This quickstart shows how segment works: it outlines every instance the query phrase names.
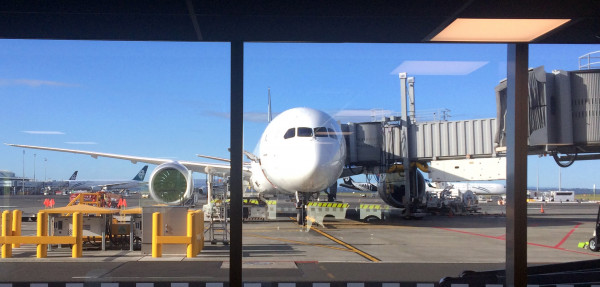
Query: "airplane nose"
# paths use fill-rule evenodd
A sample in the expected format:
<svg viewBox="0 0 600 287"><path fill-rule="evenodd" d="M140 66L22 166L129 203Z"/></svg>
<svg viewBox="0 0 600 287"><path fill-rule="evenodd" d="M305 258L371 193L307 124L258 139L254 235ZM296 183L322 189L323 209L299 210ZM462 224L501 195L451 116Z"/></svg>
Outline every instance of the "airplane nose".
<svg viewBox="0 0 600 287"><path fill-rule="evenodd" d="M335 183L342 170L344 162L343 155L343 151L338 144L330 142L323 143L315 142L308 144L304 142L294 147L279 153L272 153L262 159L263 171L272 184L282 190L289 192L314 192L324 190Z"/></svg>

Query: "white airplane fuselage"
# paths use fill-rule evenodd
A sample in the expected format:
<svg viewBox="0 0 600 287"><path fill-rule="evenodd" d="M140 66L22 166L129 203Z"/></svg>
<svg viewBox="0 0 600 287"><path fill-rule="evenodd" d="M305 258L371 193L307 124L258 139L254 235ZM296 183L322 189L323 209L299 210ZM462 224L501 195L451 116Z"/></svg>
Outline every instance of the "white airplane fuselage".
<svg viewBox="0 0 600 287"><path fill-rule="evenodd" d="M256 190L263 193L271 193L277 191L291 194L297 192L306 193L322 191L335 184L342 172L345 163L346 151L345 142L339 125L332 117L325 113L311 108L295 108L283 112L270 122L261 137L257 155L260 160L252 163L252 172L251 183Z"/></svg>
<svg viewBox="0 0 600 287"><path fill-rule="evenodd" d="M114 180L68 180L68 188L71 190L90 190L94 191L97 190L101 190L104 188L111 190L140 189L148 183L142 181L128 180L124 180L117 182ZM105 187L109 185L110 187Z"/></svg>
<svg viewBox="0 0 600 287"><path fill-rule="evenodd" d="M501 195L506 194L506 189L505 185L498 183L491 183L469 182L452 182L445 185L451 186L451 190L462 191L460 192L471 191L478 195Z"/></svg>

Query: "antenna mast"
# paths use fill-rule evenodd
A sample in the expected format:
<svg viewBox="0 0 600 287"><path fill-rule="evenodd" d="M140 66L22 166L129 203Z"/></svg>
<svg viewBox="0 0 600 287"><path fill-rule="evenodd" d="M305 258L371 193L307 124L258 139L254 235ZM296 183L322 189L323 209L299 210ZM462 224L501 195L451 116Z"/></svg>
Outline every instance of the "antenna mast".
<svg viewBox="0 0 600 287"><path fill-rule="evenodd" d="M271 103L270 86L268 89L268 112L267 117L268 117L267 119L269 123L270 123L272 119L271 107Z"/></svg>

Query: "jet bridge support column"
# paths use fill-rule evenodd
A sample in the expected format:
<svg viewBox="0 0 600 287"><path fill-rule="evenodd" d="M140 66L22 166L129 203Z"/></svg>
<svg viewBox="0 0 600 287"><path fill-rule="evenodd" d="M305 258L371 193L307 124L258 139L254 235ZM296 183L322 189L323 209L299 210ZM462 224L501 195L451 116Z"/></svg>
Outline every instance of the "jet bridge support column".
<svg viewBox="0 0 600 287"><path fill-rule="evenodd" d="M407 73L399 73L400 82L401 88L401 112L402 110L401 119L401 128L402 162L404 170L404 194L402 198L402 202L406 209L405 212L405 217L410 215L411 208L410 204L411 200L411 190L410 179L412 175L411 173L409 153L409 146L410 142L408 139L410 120L408 116L407 89ZM391 163L387 163L388 165Z"/></svg>
<svg viewBox="0 0 600 287"><path fill-rule="evenodd" d="M415 108L414 86L414 81L415 83L414 77L409 77L407 78L408 82L408 91L410 107L409 113L408 115L411 122L411 124L415 122L415 117L416 113Z"/></svg>

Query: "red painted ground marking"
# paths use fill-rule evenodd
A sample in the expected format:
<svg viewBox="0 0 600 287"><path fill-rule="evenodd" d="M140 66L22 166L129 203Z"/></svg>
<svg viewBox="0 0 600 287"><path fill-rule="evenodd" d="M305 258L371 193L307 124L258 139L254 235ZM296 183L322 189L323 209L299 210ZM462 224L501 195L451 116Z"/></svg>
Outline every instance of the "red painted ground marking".
<svg viewBox="0 0 600 287"><path fill-rule="evenodd" d="M572 229L571 230L571 231L567 233L567 235L555 246L553 247L558 248L567 240L567 239L575 230L576 229L582 224L580 223L579 223Z"/></svg>
<svg viewBox="0 0 600 287"><path fill-rule="evenodd" d="M551 246L542 244L532 243L529 242L526 244L534 246L547 248L559 250L575 253L588 255L593 256L600 257L600 254L590 253L567 249L559 247L571 234L580 224L578 224L563 239L559 244L555 246ZM461 233L465 234L478 236L488 238L506 241L505 235L497 236L493 236L482 234L453 229L438 227L433 227L435 228L448 231Z"/></svg>

